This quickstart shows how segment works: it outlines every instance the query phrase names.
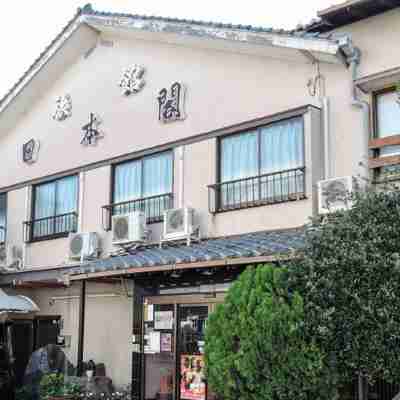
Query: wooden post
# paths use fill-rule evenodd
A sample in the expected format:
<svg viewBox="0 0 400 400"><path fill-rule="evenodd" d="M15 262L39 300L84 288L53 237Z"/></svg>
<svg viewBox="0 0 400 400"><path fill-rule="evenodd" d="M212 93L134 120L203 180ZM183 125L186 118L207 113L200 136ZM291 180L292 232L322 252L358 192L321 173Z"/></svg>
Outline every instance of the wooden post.
<svg viewBox="0 0 400 400"><path fill-rule="evenodd" d="M79 300L79 316L78 339L78 347L77 364L78 376L82 376L83 372L83 364L84 342L85 320L86 291L86 281L82 279L81 284Z"/></svg>

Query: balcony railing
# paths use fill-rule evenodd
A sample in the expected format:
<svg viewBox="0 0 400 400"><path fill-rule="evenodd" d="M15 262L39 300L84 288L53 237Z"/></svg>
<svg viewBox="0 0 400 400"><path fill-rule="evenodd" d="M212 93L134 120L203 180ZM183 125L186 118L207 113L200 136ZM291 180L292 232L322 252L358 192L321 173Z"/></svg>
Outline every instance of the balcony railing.
<svg viewBox="0 0 400 400"><path fill-rule="evenodd" d="M68 236L72 232L76 232L77 228L77 223L78 217L76 212L72 212L54 216L36 219L24 222L24 241L29 242L45 240Z"/></svg>
<svg viewBox="0 0 400 400"><path fill-rule="evenodd" d="M300 167L292 169L245 178L209 185L209 212L214 213L265 205L302 199L305 199L305 167Z"/></svg>
<svg viewBox="0 0 400 400"><path fill-rule="evenodd" d="M0 226L0 244L4 243L5 242L6 234L6 228L2 226Z"/></svg>
<svg viewBox="0 0 400 400"><path fill-rule="evenodd" d="M105 230L111 230L111 219L112 215L126 214L135 211L144 211L146 216L146 221L148 224L162 222L164 211L173 208L173 193L167 193L165 194L159 195L111 204L102 207L103 212L102 215L103 226Z"/></svg>

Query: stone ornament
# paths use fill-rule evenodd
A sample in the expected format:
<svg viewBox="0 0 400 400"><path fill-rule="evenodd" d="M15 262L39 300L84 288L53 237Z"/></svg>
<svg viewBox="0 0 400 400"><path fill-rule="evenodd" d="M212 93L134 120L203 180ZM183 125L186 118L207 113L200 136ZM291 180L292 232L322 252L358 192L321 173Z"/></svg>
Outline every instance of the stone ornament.
<svg viewBox="0 0 400 400"><path fill-rule="evenodd" d="M53 115L53 119L57 121L62 121L68 118L72 115L72 100L71 96L67 94L63 96L59 96L56 101L56 109Z"/></svg>
<svg viewBox="0 0 400 400"><path fill-rule="evenodd" d="M23 144L23 162L28 163L26 164L31 164L37 161L38 157L38 153L40 148L40 142L34 138Z"/></svg>
<svg viewBox="0 0 400 400"><path fill-rule="evenodd" d="M138 93L145 85L145 81L143 77L145 70L143 66L136 64L131 67L124 69L122 77L119 83L119 87L121 87L123 95L127 96Z"/></svg>
<svg viewBox="0 0 400 400"><path fill-rule="evenodd" d="M99 130L99 126L102 122L101 118L93 113L90 113L90 118L89 123L85 124L82 128L83 133L84 131L83 137L81 141L81 144L85 146L94 146L96 145L98 140L104 137L104 133Z"/></svg>
<svg viewBox="0 0 400 400"><path fill-rule="evenodd" d="M162 89L159 93L158 97L159 113L158 117L160 122L166 123L185 119L184 106L185 92L185 88L180 82L176 82L171 85L170 91L166 88Z"/></svg>

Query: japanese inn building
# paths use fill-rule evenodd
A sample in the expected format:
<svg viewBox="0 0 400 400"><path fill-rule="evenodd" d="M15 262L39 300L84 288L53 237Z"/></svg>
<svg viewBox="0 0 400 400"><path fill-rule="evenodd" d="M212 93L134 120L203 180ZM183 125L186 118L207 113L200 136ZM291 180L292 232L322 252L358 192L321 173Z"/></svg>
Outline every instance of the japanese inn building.
<svg viewBox="0 0 400 400"><path fill-rule="evenodd" d="M41 310L14 320L21 339L16 350L19 383L30 352L48 340L61 344L69 360L78 367L90 359L105 365L107 375L118 385L132 384L134 399L153 399L167 393L171 399L205 400L208 390L187 388L180 380L192 359L202 368L206 319L245 266L268 262L283 263L294 256L303 247L305 226L310 218L338 206L334 191L352 190L355 177L369 177L374 183L396 178L400 161L400 111L398 85L400 78L400 9L398 0L351 0L320 12L317 20L293 32L264 28L100 12L86 4L75 15L0 102L0 286L6 293L28 296Z"/></svg>

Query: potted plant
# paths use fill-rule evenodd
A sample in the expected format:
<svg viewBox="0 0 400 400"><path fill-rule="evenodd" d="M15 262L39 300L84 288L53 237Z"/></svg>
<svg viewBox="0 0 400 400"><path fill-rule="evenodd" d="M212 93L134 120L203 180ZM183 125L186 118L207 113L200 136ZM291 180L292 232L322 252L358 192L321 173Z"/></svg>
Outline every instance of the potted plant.
<svg viewBox="0 0 400 400"><path fill-rule="evenodd" d="M80 388L79 385L72 383L64 383L64 376L61 374L53 373L51 374L44 375L40 383L40 400L75 400L78 396L80 392Z"/></svg>

